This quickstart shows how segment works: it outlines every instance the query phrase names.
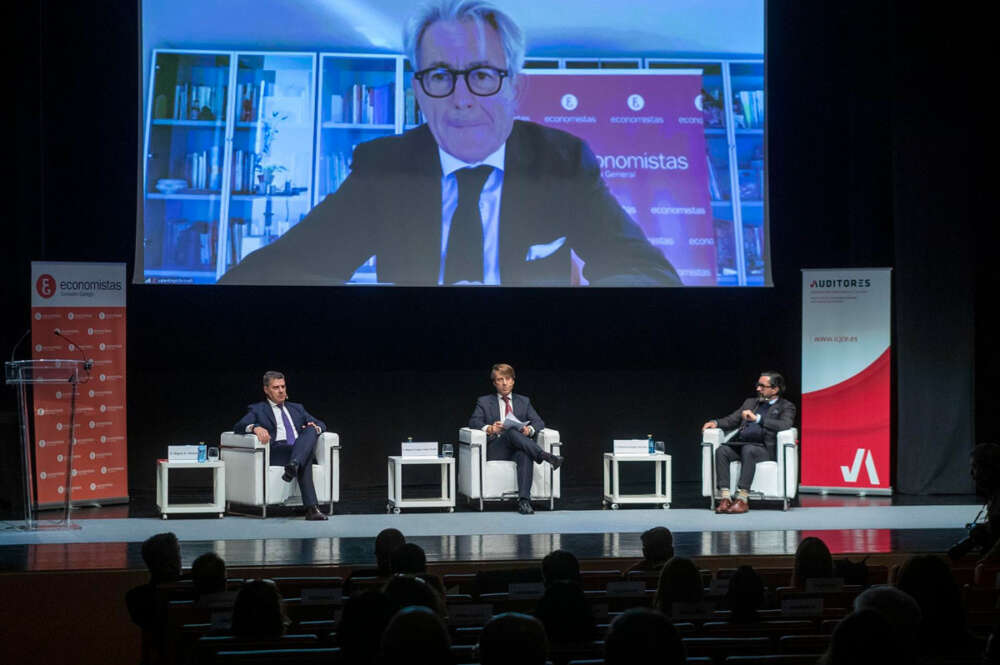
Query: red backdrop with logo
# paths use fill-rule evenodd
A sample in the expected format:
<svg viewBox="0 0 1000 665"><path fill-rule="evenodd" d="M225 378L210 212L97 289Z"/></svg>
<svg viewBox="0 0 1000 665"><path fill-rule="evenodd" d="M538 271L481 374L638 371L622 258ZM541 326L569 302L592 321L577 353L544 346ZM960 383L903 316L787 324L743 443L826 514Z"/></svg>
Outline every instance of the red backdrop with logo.
<svg viewBox="0 0 1000 665"><path fill-rule="evenodd" d="M76 502L127 499L126 428L126 347L125 264L52 262L32 262L32 358L37 359L93 360L93 369L81 374L77 402L74 455L72 462L72 500ZM71 385L35 385L33 394L36 498L39 505L63 503L67 488L66 457L69 453Z"/></svg>

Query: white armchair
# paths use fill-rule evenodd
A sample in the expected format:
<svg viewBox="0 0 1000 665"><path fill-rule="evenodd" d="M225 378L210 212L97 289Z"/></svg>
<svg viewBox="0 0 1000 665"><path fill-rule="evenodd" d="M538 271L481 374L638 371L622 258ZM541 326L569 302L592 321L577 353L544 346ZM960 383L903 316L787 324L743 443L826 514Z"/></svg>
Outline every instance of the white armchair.
<svg viewBox="0 0 1000 665"><path fill-rule="evenodd" d="M254 434L236 434L230 431L222 433L220 440L221 458L224 463L226 474L226 511L231 512L230 503L247 505L261 508L261 517L266 517L267 507L275 505L297 506L302 505L301 492L297 481L285 482L282 478L284 467L270 465L270 447L261 443ZM328 512L332 514L333 504L339 501L339 434L324 431L319 437L315 449L316 463L312 465L313 479L319 504L329 504Z"/></svg>
<svg viewBox="0 0 1000 665"><path fill-rule="evenodd" d="M480 512L484 509L484 501L494 501L517 498L518 491L516 465L515 461L486 460L487 436L482 430L464 427L459 430L458 463L458 492L466 497L468 503L478 499ZM554 500L560 496L560 470L553 469L549 463L534 464L531 499L536 500L549 500L549 510L554 510ZM555 455L559 454L561 447L559 431L552 429L542 429L537 434L537 443L542 449Z"/></svg>
<svg viewBox="0 0 1000 665"><path fill-rule="evenodd" d="M782 501L784 510L788 509L790 500L796 496L798 483L798 432L796 428L790 428L777 433L776 459L757 463L750 491L751 497L760 499ZM738 430L725 434L720 428L703 430L702 453L702 496L711 497L710 504L713 509L718 495L715 474L715 450L722 444L730 440ZM731 491L735 492L742 464L739 460L730 463Z"/></svg>

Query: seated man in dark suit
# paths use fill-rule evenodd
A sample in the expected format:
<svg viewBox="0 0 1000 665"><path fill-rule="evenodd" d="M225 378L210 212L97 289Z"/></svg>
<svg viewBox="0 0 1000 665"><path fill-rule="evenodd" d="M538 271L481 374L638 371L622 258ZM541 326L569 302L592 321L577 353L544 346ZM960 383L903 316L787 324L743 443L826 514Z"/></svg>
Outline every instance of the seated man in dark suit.
<svg viewBox="0 0 1000 665"><path fill-rule="evenodd" d="M563 458L544 451L534 440L538 430L544 429L544 423L532 406L529 397L512 394L515 377L513 366L500 362L491 368L491 380L496 389L496 393L479 397L468 426L485 432L487 436L487 460L512 460L516 462L518 482L518 511L523 514L530 514L534 512L530 501L533 472L532 463L549 462L555 470L561 465ZM527 424L519 429L505 429L503 422L508 414Z"/></svg>
<svg viewBox="0 0 1000 665"><path fill-rule="evenodd" d="M355 148L349 177L283 237L248 256L223 276L221 282L251 284L338 284L350 280L355 271L374 254L378 282L402 285L440 285L463 284L552 286L571 284L571 252L584 261L582 276L595 285L681 285L676 270L614 198L602 178L599 160L582 140L568 133L515 119L526 80L520 72L526 51L523 32L510 16L482 0L438 0L427 5L409 25L404 38L411 63L417 64L411 87L426 123L403 134L362 143Z"/></svg>
<svg viewBox="0 0 1000 665"><path fill-rule="evenodd" d="M319 436L325 429L323 421L309 414L301 404L286 401L287 391L284 375L280 372L268 371L263 376L263 388L267 400L248 405L248 413L233 427L236 434L253 433L262 444L270 445L270 462L272 466L284 466L285 472L282 477L287 482L298 479L303 504L306 508L306 520L324 521L328 518L319 511L312 473L315 447Z"/></svg>
<svg viewBox="0 0 1000 665"><path fill-rule="evenodd" d="M702 430L715 428L730 429L739 426L738 434L728 443L720 445L716 450L715 459L717 487L721 490L722 498L716 509L717 513L741 514L749 511L748 498L757 462L776 459L777 432L793 427L796 414L796 406L781 396L785 389L784 377L776 371L761 372L756 387L757 397L745 400L741 407L725 417L704 423ZM732 461L741 461L741 472L737 484L737 493L735 499L730 496L730 477L729 466Z"/></svg>

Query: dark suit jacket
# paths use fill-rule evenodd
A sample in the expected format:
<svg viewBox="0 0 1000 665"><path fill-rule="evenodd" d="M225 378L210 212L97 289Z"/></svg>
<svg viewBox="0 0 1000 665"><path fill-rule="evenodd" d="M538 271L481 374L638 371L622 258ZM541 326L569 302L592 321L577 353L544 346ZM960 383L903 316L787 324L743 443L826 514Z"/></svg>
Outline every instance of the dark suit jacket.
<svg viewBox="0 0 1000 665"><path fill-rule="evenodd" d="M264 427L271 436L272 441L276 440L277 426L271 405L266 401L249 404L247 413L234 427L234 432L238 434L245 434L248 425L258 425ZM309 414L305 409L302 404L285 401L285 406L288 411L297 434L305 427L307 422L314 422L320 429L326 431L325 422Z"/></svg>
<svg viewBox="0 0 1000 665"><path fill-rule="evenodd" d="M500 413L497 393L479 397L468 424L469 428L480 429L503 419ZM529 425L534 428L536 434L546 426L531 404L530 399L525 396L511 393L511 403L513 415L522 421L530 421Z"/></svg>
<svg viewBox="0 0 1000 665"><path fill-rule="evenodd" d="M797 411L795 405L784 397L779 397L775 404L771 406L761 423L764 434L764 443L771 459L775 459L776 440L777 432L793 427ZM739 408L727 416L716 419L719 429L730 430L742 425L742 410L755 410L759 401L755 396L746 400Z"/></svg>
<svg viewBox="0 0 1000 665"><path fill-rule="evenodd" d="M425 124L402 135L377 139L356 147L349 176L337 191L325 198L307 217L274 243L251 254L222 277L221 282L319 285L344 283L364 261L375 254L379 281L403 285L432 285L438 282L441 246L442 176L438 146ZM517 120L507 142L499 227L499 261L502 285L569 285L572 248L586 263L583 274L592 283L612 285L681 285L678 275L662 253L649 243L640 227L624 211L603 182L598 160L584 142L569 133ZM564 236L563 247L546 257L527 262L529 247L551 243Z"/></svg>

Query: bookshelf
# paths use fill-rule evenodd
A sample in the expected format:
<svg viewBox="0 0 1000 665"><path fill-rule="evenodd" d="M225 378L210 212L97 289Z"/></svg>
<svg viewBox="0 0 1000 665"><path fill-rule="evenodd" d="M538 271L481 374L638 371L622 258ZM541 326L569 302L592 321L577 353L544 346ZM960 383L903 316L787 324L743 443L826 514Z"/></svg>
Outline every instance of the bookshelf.
<svg viewBox="0 0 1000 665"><path fill-rule="evenodd" d="M311 187L313 161L315 53L224 52L159 49L154 51L146 124L144 191L144 277L146 281L212 283L246 254L282 235L312 208Z"/></svg>

